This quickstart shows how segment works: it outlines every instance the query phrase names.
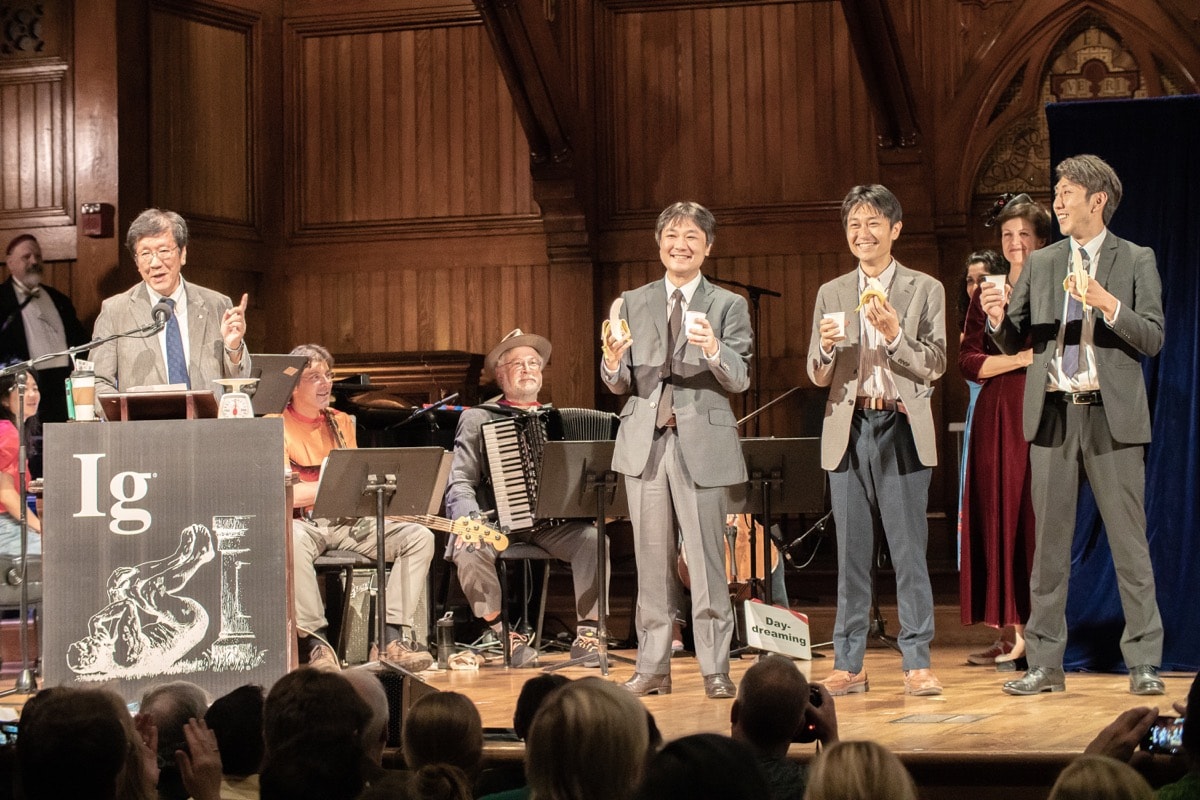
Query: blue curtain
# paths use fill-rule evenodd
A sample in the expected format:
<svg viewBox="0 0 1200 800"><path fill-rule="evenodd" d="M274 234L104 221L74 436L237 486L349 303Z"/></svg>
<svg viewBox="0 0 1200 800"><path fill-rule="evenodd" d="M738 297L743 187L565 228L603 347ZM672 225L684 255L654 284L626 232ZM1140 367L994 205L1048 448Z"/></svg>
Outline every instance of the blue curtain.
<svg viewBox="0 0 1200 800"><path fill-rule="evenodd" d="M1163 285L1165 344L1157 358L1144 360L1143 369L1149 392L1153 430L1146 461L1146 504L1149 542L1157 586L1157 597L1165 628L1164 669L1195 671L1200 667L1200 467L1200 203L1200 95L1140 100L1050 104L1047 108L1052 166L1071 155L1094 152L1111 164L1123 182L1124 196L1109 227L1119 236L1154 249ZM1110 551L1093 497L1086 485L1082 491L1072 553L1073 560L1067 612L1070 633L1065 663L1067 669L1112 671L1124 668L1119 647L1123 618Z"/></svg>

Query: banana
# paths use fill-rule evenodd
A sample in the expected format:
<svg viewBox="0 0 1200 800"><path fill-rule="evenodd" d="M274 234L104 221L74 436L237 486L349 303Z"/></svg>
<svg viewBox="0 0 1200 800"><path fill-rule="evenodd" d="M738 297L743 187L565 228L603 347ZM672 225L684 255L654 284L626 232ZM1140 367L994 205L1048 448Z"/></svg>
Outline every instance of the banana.
<svg viewBox="0 0 1200 800"><path fill-rule="evenodd" d="M873 297L878 297L882 302L887 302L887 293L885 288L877 278L872 277L868 279L867 286L861 295L859 303L854 312L858 311Z"/></svg>
<svg viewBox="0 0 1200 800"><path fill-rule="evenodd" d="M1064 278L1063 285L1064 291L1070 292L1070 279L1074 276L1076 291L1081 298L1082 308L1085 313L1088 309L1088 305L1085 299L1090 280L1090 276L1088 270L1083 267L1082 261L1078 248L1074 254L1072 269L1067 278Z"/></svg>

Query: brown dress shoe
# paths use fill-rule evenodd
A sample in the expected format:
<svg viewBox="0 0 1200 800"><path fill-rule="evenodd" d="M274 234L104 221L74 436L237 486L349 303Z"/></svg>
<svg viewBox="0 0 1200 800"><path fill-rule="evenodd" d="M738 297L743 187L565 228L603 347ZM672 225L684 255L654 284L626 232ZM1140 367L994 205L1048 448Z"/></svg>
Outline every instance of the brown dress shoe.
<svg viewBox="0 0 1200 800"><path fill-rule="evenodd" d="M308 666L312 669L329 672L341 672L341 667L340 662L336 654L332 648L324 644L317 644L310 649L309 654Z"/></svg>
<svg viewBox="0 0 1200 800"><path fill-rule="evenodd" d="M704 685L706 696L710 699L733 699L736 695L736 690L734 685L727 673L717 673L704 676Z"/></svg>
<svg viewBox="0 0 1200 800"><path fill-rule="evenodd" d="M645 696L651 694L669 695L672 690L670 673L661 675L635 672L631 679L623 684L624 688L636 696Z"/></svg>
<svg viewBox="0 0 1200 800"><path fill-rule="evenodd" d="M869 689L869 684L865 670L855 673L844 670L835 670L821 682L832 696L842 696L854 693L866 693Z"/></svg>
<svg viewBox="0 0 1200 800"><path fill-rule="evenodd" d="M941 695L943 691L942 685L931 669L925 668L906 671L904 675L905 693L914 696L932 696Z"/></svg>

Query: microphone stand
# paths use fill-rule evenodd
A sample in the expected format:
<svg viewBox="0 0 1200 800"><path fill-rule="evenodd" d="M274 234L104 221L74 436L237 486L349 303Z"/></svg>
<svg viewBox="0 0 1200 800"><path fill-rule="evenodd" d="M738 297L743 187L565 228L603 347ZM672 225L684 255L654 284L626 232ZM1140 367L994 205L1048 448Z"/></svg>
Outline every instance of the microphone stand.
<svg viewBox="0 0 1200 800"><path fill-rule="evenodd" d="M459 397L459 392L455 392L430 405L417 408L405 419L386 428L387 431L393 431L410 423L424 415L428 415L430 426L430 444L434 443L438 429L436 418L431 413L439 408L443 407Z"/></svg>
<svg viewBox="0 0 1200 800"><path fill-rule="evenodd" d="M731 280L709 277L710 282L742 289L746 291L751 304L752 316L752 332L757 342L760 328L760 301L762 296L777 297L782 297L781 293L762 287ZM759 408L761 401L761 358L754 358L754 369L753 405ZM759 433L757 421L755 427L755 435Z"/></svg>
<svg viewBox="0 0 1200 800"><path fill-rule="evenodd" d="M24 401L27 376L30 370L43 362L89 350L118 338L141 335L154 335L165 326L166 321L162 320L125 332L113 334L81 345L12 364L0 370L0 377L15 375L18 392L17 430L19 439L18 458L18 496L21 503L20 526L20 577L21 597L19 605L19 634L22 664L22 669L12 689L0 691L0 698L14 694L31 695L37 691L37 682L29 662L28 621L28 511L27 492L28 488L26 466L27 450Z"/></svg>

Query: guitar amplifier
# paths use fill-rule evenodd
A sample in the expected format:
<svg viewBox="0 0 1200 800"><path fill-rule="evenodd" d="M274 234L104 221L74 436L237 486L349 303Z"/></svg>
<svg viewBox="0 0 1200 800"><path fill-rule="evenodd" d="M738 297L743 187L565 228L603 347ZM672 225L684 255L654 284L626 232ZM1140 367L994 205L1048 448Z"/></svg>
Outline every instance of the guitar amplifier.
<svg viewBox="0 0 1200 800"><path fill-rule="evenodd" d="M372 568L354 569L351 585L345 588L346 601L350 606L347 630L344 635L345 646L345 661L351 666L368 662L370 645L374 636L375 624L374 614L376 591L376 570ZM413 634L417 642L427 646L429 638L428 585L421 591L413 622Z"/></svg>

